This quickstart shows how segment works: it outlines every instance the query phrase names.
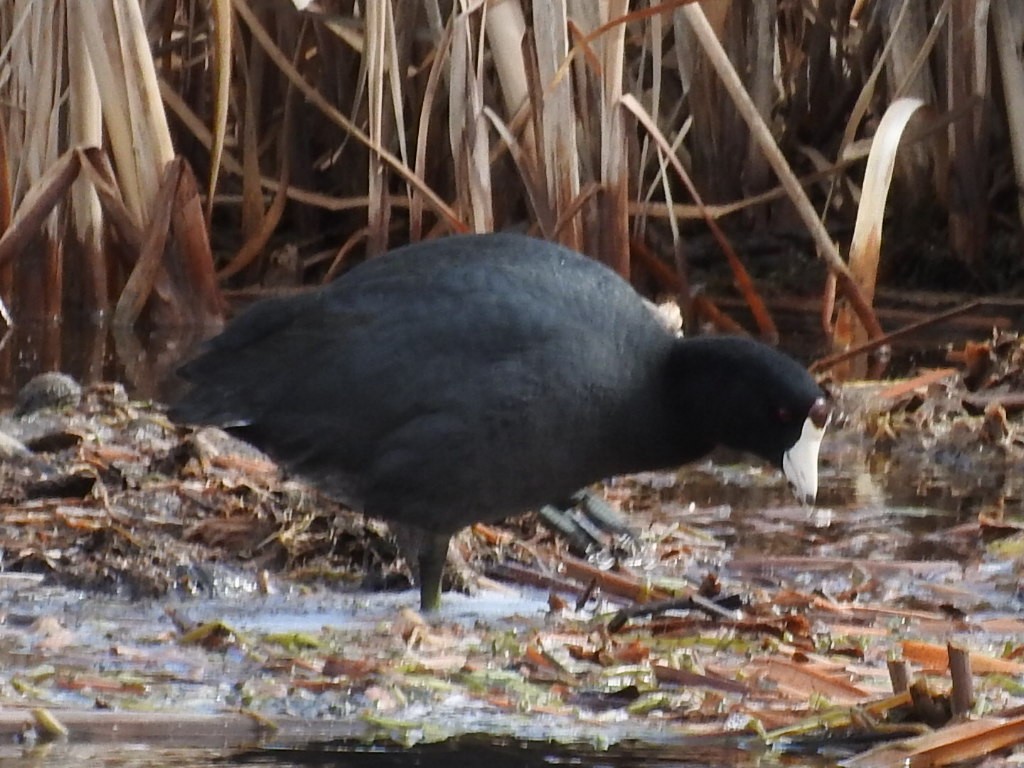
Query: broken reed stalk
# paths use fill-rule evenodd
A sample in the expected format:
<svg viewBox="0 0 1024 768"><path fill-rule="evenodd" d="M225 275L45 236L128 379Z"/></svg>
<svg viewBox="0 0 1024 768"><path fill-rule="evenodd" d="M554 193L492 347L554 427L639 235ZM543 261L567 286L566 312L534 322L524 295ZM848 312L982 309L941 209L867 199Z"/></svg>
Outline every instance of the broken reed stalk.
<svg viewBox="0 0 1024 768"><path fill-rule="evenodd" d="M899 694L909 691L910 684L909 679L909 666L905 660L897 659L888 659L887 665L893 692Z"/></svg>
<svg viewBox="0 0 1024 768"><path fill-rule="evenodd" d="M951 642L947 644L947 649L952 686L951 701L951 710L954 718L962 719L968 716L973 705L974 696L973 691L973 681L970 654L967 650Z"/></svg>
<svg viewBox="0 0 1024 768"><path fill-rule="evenodd" d="M24 252L43 227L45 220L51 213L59 201L65 197L80 169L79 154L72 149L49 165L42 177L29 187L22 199L9 226L0 238L0 268L12 263L15 257Z"/></svg>
<svg viewBox="0 0 1024 768"><path fill-rule="evenodd" d="M174 239L180 258L169 262L167 271L173 284L173 289L167 289L166 294L173 297L172 320L181 323L181 318L189 318L189 324L195 327L215 327L223 321L226 304L217 282L209 237L203 225L203 213L198 186L190 165L184 163L172 206L172 224Z"/></svg>
<svg viewBox="0 0 1024 768"><path fill-rule="evenodd" d="M119 297L114 314L114 325L126 328L134 325L141 313L144 305L150 296L162 263L170 226L174 198L184 164L182 160L175 160L166 167L154 205L155 214L148 222L143 243L134 267Z"/></svg>

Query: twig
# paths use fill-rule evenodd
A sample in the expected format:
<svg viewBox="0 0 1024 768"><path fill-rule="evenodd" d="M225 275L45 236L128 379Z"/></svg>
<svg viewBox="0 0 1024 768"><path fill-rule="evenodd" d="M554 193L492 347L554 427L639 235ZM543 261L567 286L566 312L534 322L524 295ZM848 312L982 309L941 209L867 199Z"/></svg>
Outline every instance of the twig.
<svg viewBox="0 0 1024 768"><path fill-rule="evenodd" d="M820 359L814 362L808 369L813 373L819 373L858 355L875 350L895 339L963 314L982 306L998 303L990 299L976 299L925 319L913 322L894 331L887 333L846 350Z"/></svg>

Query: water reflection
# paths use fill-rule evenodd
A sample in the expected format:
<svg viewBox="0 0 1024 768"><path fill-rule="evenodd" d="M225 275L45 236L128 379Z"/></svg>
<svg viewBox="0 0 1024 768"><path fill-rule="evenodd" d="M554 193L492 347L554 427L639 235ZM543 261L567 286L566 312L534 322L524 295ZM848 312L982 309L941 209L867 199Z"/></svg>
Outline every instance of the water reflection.
<svg viewBox="0 0 1024 768"><path fill-rule="evenodd" d="M189 358L200 342L215 333L216 329L189 327L150 329L120 329L84 317L60 322L23 322L5 331L0 340L0 408L10 406L18 389L39 372L59 371L69 374L85 385L108 381L122 382L133 398L166 400L180 385L173 373L179 363ZM901 340L886 370L889 376L904 375L915 365L923 361L936 362L936 355L945 355L937 339ZM808 325L806 316L801 315L799 324L784 324L787 346L784 350L807 364L824 353L819 330Z"/></svg>
<svg viewBox="0 0 1024 768"><path fill-rule="evenodd" d="M165 400L180 386L173 371L212 330L198 328L163 329L144 332L127 329L115 329L108 325L84 320L76 323L23 323L7 330L0 340L0 408L11 407L18 390L36 374L48 371L63 371L85 385L108 381L121 381L134 398Z"/></svg>
<svg viewBox="0 0 1024 768"><path fill-rule="evenodd" d="M330 742L301 745L272 744L264 747L236 750L166 749L126 744L113 749L109 744L50 744L41 746L0 748L0 764L6 768L46 765L51 768L79 768L84 765L130 768L175 768L184 765L200 768L242 768L246 766L272 766L276 768L299 768L303 766L330 766L350 768L408 768L412 766L431 768L486 765L492 768L525 768L553 766L578 766L582 768L625 768L639 765L669 768L708 768L727 765L739 768L822 768L836 764L832 756L788 756L756 749L744 750L697 743L690 745L639 744L616 747L606 751L582 745L531 742L472 736L440 743L405 748L397 746L371 746Z"/></svg>

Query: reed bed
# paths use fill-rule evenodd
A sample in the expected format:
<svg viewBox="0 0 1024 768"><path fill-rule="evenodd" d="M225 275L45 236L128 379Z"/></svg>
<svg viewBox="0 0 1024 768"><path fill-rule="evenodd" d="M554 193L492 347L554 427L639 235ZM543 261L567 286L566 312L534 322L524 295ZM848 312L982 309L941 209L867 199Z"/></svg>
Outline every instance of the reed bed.
<svg viewBox="0 0 1024 768"><path fill-rule="evenodd" d="M794 238L828 267L807 273L806 293L821 296L823 323L841 347L882 333L872 311L875 287L886 275L883 242L919 237L922 273L938 248L979 293L1005 290L1024 221L1024 6L1011 0L812 0L629 2L625 0L487 1L193 0L9 0L0 9L0 294L15 318L57 318L79 311L124 327L216 322L225 309L221 289L324 281L359 259L405 242L461 231L522 230L583 250L628 276L641 265L657 286L679 290L689 323L714 316L714 307L686 290L688 241L710 232L766 338L776 334L736 235L754 232Z"/></svg>

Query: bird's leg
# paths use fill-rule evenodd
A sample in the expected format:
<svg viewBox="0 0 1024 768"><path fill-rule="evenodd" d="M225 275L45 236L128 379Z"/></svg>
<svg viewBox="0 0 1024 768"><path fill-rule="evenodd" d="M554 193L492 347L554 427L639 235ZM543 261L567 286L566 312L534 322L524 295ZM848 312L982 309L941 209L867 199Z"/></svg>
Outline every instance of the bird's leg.
<svg viewBox="0 0 1024 768"><path fill-rule="evenodd" d="M606 501L583 489L567 500L557 505L547 505L539 510L540 519L547 526L567 539L571 551L584 557L593 550L608 548L608 536L615 537L614 548L625 542L635 542L638 538L620 513ZM582 512L582 516L574 513L575 508Z"/></svg>
<svg viewBox="0 0 1024 768"><path fill-rule="evenodd" d="M440 606L441 584L444 568L447 558L450 536L446 534L425 532L419 544L418 555L421 604L421 610L433 612L438 610Z"/></svg>

